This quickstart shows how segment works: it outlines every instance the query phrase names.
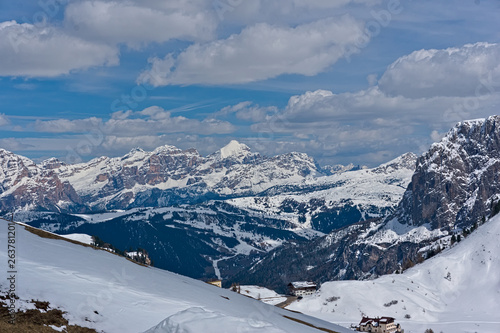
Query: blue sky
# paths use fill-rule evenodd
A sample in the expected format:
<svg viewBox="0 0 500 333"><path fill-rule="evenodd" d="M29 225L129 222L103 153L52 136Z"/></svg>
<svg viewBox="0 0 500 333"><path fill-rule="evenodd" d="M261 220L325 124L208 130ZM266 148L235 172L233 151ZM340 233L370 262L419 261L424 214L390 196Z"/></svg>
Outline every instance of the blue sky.
<svg viewBox="0 0 500 333"><path fill-rule="evenodd" d="M374 166L408 151L422 153L458 121L497 114L500 100L500 1L319 0L132 0L126 1L50 0L22 1L0 3L0 147L39 161L54 156L69 162L88 160L99 155L120 156L136 146L148 150L166 144L185 149L194 147L205 156L235 139L266 155L297 151L309 153L322 164L352 163Z"/></svg>

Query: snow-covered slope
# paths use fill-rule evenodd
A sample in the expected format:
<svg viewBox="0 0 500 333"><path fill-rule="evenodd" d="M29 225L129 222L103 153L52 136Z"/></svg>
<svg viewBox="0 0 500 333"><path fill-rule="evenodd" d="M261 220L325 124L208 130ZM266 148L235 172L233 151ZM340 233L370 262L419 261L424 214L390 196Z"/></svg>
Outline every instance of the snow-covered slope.
<svg viewBox="0 0 500 333"><path fill-rule="evenodd" d="M259 300L267 304L276 305L283 302L287 300L286 296L279 294L272 290L268 289L264 287L251 285L244 285L239 287L239 292L243 295Z"/></svg>
<svg viewBox="0 0 500 333"><path fill-rule="evenodd" d="M431 327L435 332L456 333L469 332L498 333L500 324L500 241L500 216L496 216L455 246L401 274L386 275L371 281L340 281L324 283L316 295L305 297L300 301L292 304L288 308L348 326L352 323L358 324L363 314L370 316L393 316L401 323L406 333L421 333Z"/></svg>
<svg viewBox="0 0 500 333"><path fill-rule="evenodd" d="M17 255L16 260L18 267L16 293L19 297L16 305L27 304L22 301L36 299L50 302L51 307L57 307L67 312L65 316L72 323L95 328L100 332L113 333L143 332L149 329L150 333L183 332L189 333L252 332L281 333L321 332L305 323L339 332L350 332L341 327L303 315L280 309L232 292L209 285L202 282L161 270L138 265L120 257L107 252L69 243L63 240L42 238L25 230L23 226L17 224L16 237ZM2 293L7 290L7 251L0 251L0 267L3 277L0 281ZM8 227L6 221L0 221L0 244L6 244Z"/></svg>
<svg viewBox="0 0 500 333"><path fill-rule="evenodd" d="M389 162L372 169L364 169L325 176L307 180L300 184L276 189L277 194L273 194L273 191L268 191L265 196L236 198L227 201L236 206L248 208L288 217L292 221L305 227L327 232L340 227L360 221L384 216L390 213L398 204L413 174L417 156L411 153L407 153ZM345 212L351 215L344 224L332 222L332 216L340 215Z"/></svg>

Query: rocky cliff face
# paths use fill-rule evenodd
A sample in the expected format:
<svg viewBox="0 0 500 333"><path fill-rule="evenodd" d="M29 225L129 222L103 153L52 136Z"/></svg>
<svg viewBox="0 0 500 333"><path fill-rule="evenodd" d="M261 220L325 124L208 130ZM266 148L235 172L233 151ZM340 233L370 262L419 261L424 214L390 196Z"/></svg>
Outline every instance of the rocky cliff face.
<svg viewBox="0 0 500 333"><path fill-rule="evenodd" d="M456 227L469 226L490 215L492 204L496 203L500 196L500 116L493 116L486 119L462 122L458 124L438 143L433 144L428 152L424 154L418 159L415 173L409 186L397 210L396 218L402 223L418 226L428 224L433 229L443 229L450 230Z"/></svg>
<svg viewBox="0 0 500 333"><path fill-rule="evenodd" d="M79 211L83 206L80 198L72 186L67 182L61 181L57 175L52 170L41 168L27 158L19 156L0 148L0 210L5 211L12 211L20 209L40 210L63 211L69 210L74 211Z"/></svg>

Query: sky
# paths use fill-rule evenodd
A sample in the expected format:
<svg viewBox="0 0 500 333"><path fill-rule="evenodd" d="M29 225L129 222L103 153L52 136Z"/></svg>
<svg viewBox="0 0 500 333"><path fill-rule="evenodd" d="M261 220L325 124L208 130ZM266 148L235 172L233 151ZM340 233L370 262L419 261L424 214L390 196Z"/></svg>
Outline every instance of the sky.
<svg viewBox="0 0 500 333"><path fill-rule="evenodd" d="M375 166L407 152L422 153L459 121L480 118L500 113L500 0L490 0L246 0L46 0L34 1L20 0L0 2L0 147L39 161L53 156L69 163L89 160L99 156L121 156L137 146L149 151L161 145L171 145L184 149L194 147L203 155L208 155L235 139L268 156L295 151L308 153L322 165L353 164Z"/></svg>

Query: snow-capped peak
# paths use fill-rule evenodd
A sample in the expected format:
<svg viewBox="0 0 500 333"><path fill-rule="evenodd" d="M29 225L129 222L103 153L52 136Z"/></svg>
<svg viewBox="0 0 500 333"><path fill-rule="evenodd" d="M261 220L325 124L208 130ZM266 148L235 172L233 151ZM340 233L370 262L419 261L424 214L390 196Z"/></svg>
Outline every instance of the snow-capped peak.
<svg viewBox="0 0 500 333"><path fill-rule="evenodd" d="M143 149L139 147L134 147L136 148L131 149L129 153L127 154L129 155L133 155L139 153L144 153L144 150Z"/></svg>
<svg viewBox="0 0 500 333"><path fill-rule="evenodd" d="M239 158L244 157L252 153L251 152L250 148L246 145L241 143L235 140L231 140L227 145L222 148L215 154L219 155L222 159L225 159L231 157Z"/></svg>
<svg viewBox="0 0 500 333"><path fill-rule="evenodd" d="M414 170L418 156L411 152L409 152L399 156L392 160L383 164L376 168L374 169L377 171L387 171L387 169L391 168L395 170L401 169L405 169Z"/></svg>
<svg viewBox="0 0 500 333"><path fill-rule="evenodd" d="M156 155L169 154L173 153L174 152L182 152L182 150L174 146L170 145L162 145L164 146L157 147L152 153Z"/></svg>
<svg viewBox="0 0 500 333"><path fill-rule="evenodd" d="M67 164L63 162L56 158L52 157L52 158L47 159L38 164L39 167L46 170L55 169L65 165Z"/></svg>

